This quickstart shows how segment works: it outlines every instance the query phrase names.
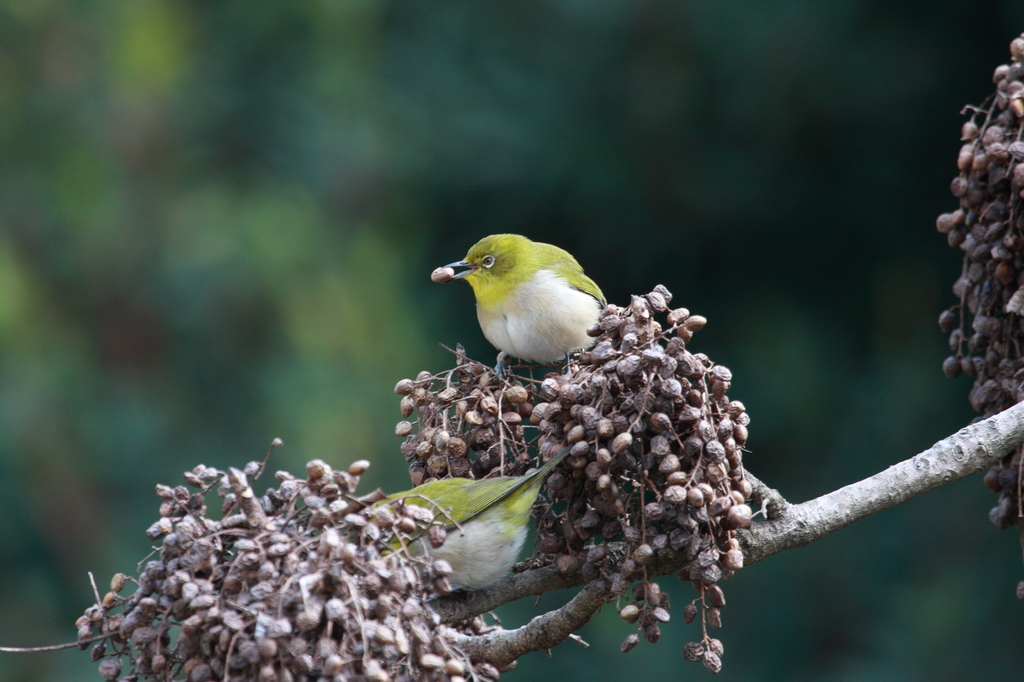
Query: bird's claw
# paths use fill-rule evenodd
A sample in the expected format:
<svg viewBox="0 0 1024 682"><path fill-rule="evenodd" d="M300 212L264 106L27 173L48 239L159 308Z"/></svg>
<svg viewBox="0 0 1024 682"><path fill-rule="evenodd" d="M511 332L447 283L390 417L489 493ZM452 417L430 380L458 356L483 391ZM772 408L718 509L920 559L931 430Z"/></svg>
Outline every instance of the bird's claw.
<svg viewBox="0 0 1024 682"><path fill-rule="evenodd" d="M498 356L498 360L495 369L496 374L500 377L504 377L508 371L506 363L508 355L505 351L501 351Z"/></svg>
<svg viewBox="0 0 1024 682"><path fill-rule="evenodd" d="M564 374L569 377L572 377L573 373L573 367L572 362L573 352L569 351L566 355L565 360L565 367Z"/></svg>

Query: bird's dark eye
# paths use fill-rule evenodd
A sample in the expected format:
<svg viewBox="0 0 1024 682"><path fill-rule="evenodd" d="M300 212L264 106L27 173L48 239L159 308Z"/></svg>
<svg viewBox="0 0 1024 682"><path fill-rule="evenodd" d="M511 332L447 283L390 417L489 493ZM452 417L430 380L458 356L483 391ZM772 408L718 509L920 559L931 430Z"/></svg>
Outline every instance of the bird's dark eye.
<svg viewBox="0 0 1024 682"><path fill-rule="evenodd" d="M482 265L487 268L492 267L495 262L495 257L488 255L482 261Z"/></svg>

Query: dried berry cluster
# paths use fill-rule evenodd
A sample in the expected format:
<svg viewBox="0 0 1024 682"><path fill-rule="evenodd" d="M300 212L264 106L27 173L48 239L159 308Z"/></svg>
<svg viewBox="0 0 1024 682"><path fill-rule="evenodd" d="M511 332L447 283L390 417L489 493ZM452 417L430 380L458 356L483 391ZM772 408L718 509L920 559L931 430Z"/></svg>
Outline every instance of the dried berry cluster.
<svg viewBox="0 0 1024 682"><path fill-rule="evenodd" d="M527 386L514 376L498 377L490 368L466 358L460 345L455 367L437 376L422 371L415 380L404 379L396 385L395 392L402 396L400 407L403 418L417 413L416 425L406 419L397 423L395 434L407 438L402 444L401 451L410 465L409 473L413 486L449 476L479 479L490 475L521 475L531 464L522 420L530 418L533 408L534 382L527 380Z"/></svg>
<svg viewBox="0 0 1024 682"><path fill-rule="evenodd" d="M158 486L161 518L147 532L151 540L161 540L158 559L150 561L136 579L116 574L109 591L77 621L82 649L97 635L104 637L91 648L103 679L208 680L256 680L263 682L367 680L371 681L497 679L498 671L488 663L473 663L447 645L446 627L426 605L427 598L449 592L447 563L391 553L383 541L395 534L413 533L432 521L418 508L366 507L381 496L351 497L368 462L357 462L346 471L334 471L320 459L308 463L305 481L278 471L279 485L257 499L247 479L261 472L260 462L225 472L201 465L184 477L193 488ZM223 518L218 521L206 517L206 496L213 488L223 500ZM487 628L479 618L458 628L469 635L484 632ZM119 594L129 580L138 586L130 597Z"/></svg>
<svg viewBox="0 0 1024 682"><path fill-rule="evenodd" d="M938 216L937 229L947 235L949 245L964 250L963 272L952 288L958 302L939 316L939 326L948 336L952 354L943 361L943 372L952 379L962 372L976 378L968 398L973 409L987 417L1024 399L1024 327L1021 322L1024 309L1024 145L1021 122L1024 111L1024 36L1014 39L1010 45L1012 63L996 67L993 77L997 92L980 107L967 107L971 117L962 126L963 145L956 162L960 171L950 189L961 205L957 210ZM986 475L985 482L992 490L1001 493L998 504L989 515L996 527L1005 528L1017 522L1020 494L1020 452L1005 459Z"/></svg>
<svg viewBox="0 0 1024 682"><path fill-rule="evenodd" d="M532 560L533 567L553 562L564 575L580 574L587 583L598 584L621 601L633 582L631 601L620 609L620 615L639 629L624 640L621 650L628 651L643 637L654 643L660 636L660 624L669 620L670 600L648 573L660 556L683 556L688 563L679 578L691 581L699 595L683 610L686 623L701 615L702 640L688 644L683 654L717 672L721 666L722 643L708 636L707 629L720 627L724 595L718 583L742 567L743 559L734 532L750 524L750 485L743 473L741 450L747 438L748 415L740 401L730 401L731 371L687 350L687 342L707 321L681 308L669 311L670 293L660 286L647 296L634 296L628 307L608 306L590 332L598 341L566 374L552 373L540 381L518 377L504 378L460 356L455 368L439 375L424 374L398 383L404 418L418 412L416 424L404 420L397 425L414 484L449 475L472 476L522 474L530 465L529 447L535 447L544 461L570 446L570 454L549 477L546 486L551 505L537 510L539 555ZM654 316L667 312L665 327Z"/></svg>

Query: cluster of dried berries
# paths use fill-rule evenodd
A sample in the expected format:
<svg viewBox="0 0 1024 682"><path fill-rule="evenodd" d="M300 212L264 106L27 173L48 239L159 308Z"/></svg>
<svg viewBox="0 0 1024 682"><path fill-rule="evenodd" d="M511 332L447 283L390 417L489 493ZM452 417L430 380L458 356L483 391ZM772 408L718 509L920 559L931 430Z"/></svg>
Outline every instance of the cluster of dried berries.
<svg viewBox="0 0 1024 682"><path fill-rule="evenodd" d="M278 485L257 498L247 480L262 471L258 462L224 472L201 465L184 476L192 488L159 486L161 518L146 532L151 540L161 540L158 559L150 561L136 579L116 574L109 591L78 620L80 647L100 636L91 653L104 679L289 682L296 680L335 682L355 679L371 681L497 679L498 671L488 663L474 663L449 646L446 627L427 605L427 599L448 592L448 563L393 553L384 541L396 534L417 534L433 520L418 507L369 506L382 496L352 497L367 462L356 462L346 471L334 471L320 459L309 463L304 481L286 472L277 472ZM223 500L223 518L218 521L206 517L206 496L213 488ZM464 634L479 634L489 629L479 618L458 627ZM119 594L129 580L138 586L129 597Z"/></svg>
<svg viewBox="0 0 1024 682"><path fill-rule="evenodd" d="M939 326L948 336L952 354L943 361L943 372L952 379L962 373L976 378L969 395L971 407L985 417L1003 410L1024 398L1024 326L1020 323L1024 312L1024 162L1021 119L1024 114L1024 36L1013 39L1010 45L1012 63L996 67L993 77L997 91L980 107L966 107L971 116L962 126L963 145L956 162L960 171L950 189L961 205L957 210L938 216L936 229L947 235L949 245L964 250L963 271L952 288L958 302L939 316ZM1000 495L999 503L990 512L991 521L1001 529L1016 524L1020 509L1020 450L999 463L985 477L985 484Z"/></svg>
<svg viewBox="0 0 1024 682"><path fill-rule="evenodd" d="M724 595L718 584L744 565L734 532L751 524L750 484L745 478L741 455L750 419L740 401L730 401L731 371L687 350L687 342L707 321L682 309L668 310L672 295L661 285L645 296L635 296L626 308L609 305L589 333L598 340L565 374L551 373L542 380L500 376L461 355L454 370L398 382L403 418L418 413L416 422L400 421L395 433L408 439L402 444L414 485L432 478L522 474L531 464L528 448L535 448L544 461L570 446L570 454L548 478L546 488L551 504L537 509L539 554L529 565L555 564L564 575L580 574L587 583L597 583L621 601L629 589L632 600L619 610L623 619L639 626L621 645L625 653L643 638L655 643L670 614L669 596L648 576L648 567L661 551L689 561L679 578L691 581L699 595L683 611L687 624L701 614L702 640L688 644L683 654L717 673L721 666L722 644L707 633L720 626ZM665 327L654 316L667 312Z"/></svg>
<svg viewBox="0 0 1024 682"><path fill-rule="evenodd" d="M531 465L523 423L533 412L534 382L527 380L526 386L515 376L498 377L493 370L477 362L468 360L459 345L456 367L437 375L422 371L415 380L404 379L396 385L395 392L403 396L399 407L404 418L417 414L415 423L405 420L397 422L395 434L407 438L400 447L405 459L411 462L409 472L413 486L446 477L484 478L490 475L522 475Z"/></svg>

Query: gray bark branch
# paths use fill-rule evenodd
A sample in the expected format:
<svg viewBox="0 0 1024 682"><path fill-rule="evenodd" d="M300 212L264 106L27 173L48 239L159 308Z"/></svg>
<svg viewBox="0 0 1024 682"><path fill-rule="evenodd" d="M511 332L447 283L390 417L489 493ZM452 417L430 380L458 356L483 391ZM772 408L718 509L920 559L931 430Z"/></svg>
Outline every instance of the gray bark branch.
<svg viewBox="0 0 1024 682"><path fill-rule="evenodd" d="M793 504L752 476L753 499L766 509L767 520L757 519L751 526L737 534L747 565L779 552L809 544L856 521L989 467L1024 442L1024 403L1020 403L998 414L963 428L928 449L877 474L804 503ZM467 653L501 666L529 651L556 646L594 615L606 598L588 586L560 609L538 616L521 628L478 636L459 635L455 642ZM437 600L432 606L446 623L473 617L516 599L583 584L580 575L564 576L553 566L522 572L475 591L457 592ZM663 550L648 567L648 576L662 576L680 570L687 562L685 558ZM620 543L610 543L610 551L624 551Z"/></svg>
<svg viewBox="0 0 1024 682"><path fill-rule="evenodd" d="M502 630L478 636L468 636L453 632L448 640L473 660L485 660L500 668L516 660L525 653L554 647L564 641L576 630L586 624L605 602L607 597L604 589L588 585L563 606L556 610L537 616L524 626L511 630Z"/></svg>
<svg viewBox="0 0 1024 682"><path fill-rule="evenodd" d="M785 506L782 512L774 516L769 504L768 520L757 523L737 534L747 563L754 563L778 552L806 545L869 515L888 509L917 496L976 473L990 466L1024 442L1024 403L1020 403L987 419L965 427L920 453L870 477L804 503Z"/></svg>

